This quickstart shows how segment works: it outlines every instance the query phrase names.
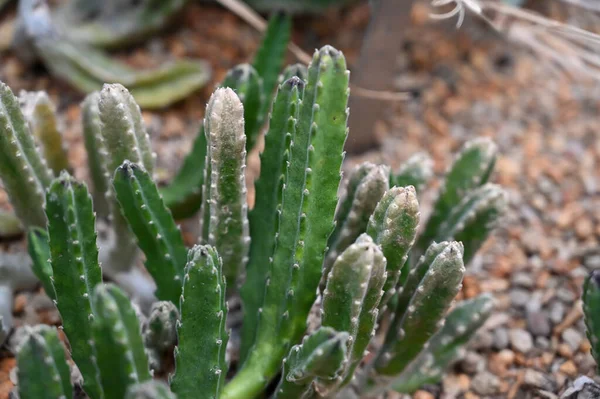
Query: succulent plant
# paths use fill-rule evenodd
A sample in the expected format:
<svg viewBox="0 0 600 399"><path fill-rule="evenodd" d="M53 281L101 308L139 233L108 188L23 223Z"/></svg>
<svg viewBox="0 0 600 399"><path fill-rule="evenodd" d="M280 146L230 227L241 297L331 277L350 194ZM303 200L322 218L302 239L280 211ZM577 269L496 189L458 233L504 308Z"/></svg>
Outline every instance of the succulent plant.
<svg viewBox="0 0 600 399"><path fill-rule="evenodd" d="M317 50L307 71L293 67L283 73L295 75L281 81L272 105L256 190L256 205L248 211L244 170L248 137L256 132L245 125L244 93L220 86L208 102L202 133L205 150L200 207L201 232L197 246L186 248L178 228L152 176L154 160L137 105L127 90L118 84L107 85L84 102L85 131L94 194L63 169L56 179L44 162L11 91L1 85L0 117L11 122L0 124L2 177L12 202L30 232L29 246L35 273L58 306L74 360L83 376L83 388L90 398L199 398L252 398L267 394L282 398L370 396L390 389L411 393L423 383L433 383L492 311L492 299L486 295L452 306L465 272L464 254L473 255L502 214L506 199L501 189L488 183L496 148L486 139L468 143L452 166L425 231L429 239L416 239L420 215L415 187L391 187L388 167L365 163L354 170L343 198L338 199L348 115L349 77L343 54L329 45ZM51 388L68 396L58 377L65 361L40 362L56 345L46 336L33 334L19 354L19 368L57 382ZM239 357L231 350L227 298L241 296L243 311ZM38 378L22 378L18 386L23 398L37 389ZM152 379L151 369L169 377L170 390ZM14 171L23 169L24 159L32 182L15 179ZM136 265L138 246L145 255L147 274ZM240 76L248 89L251 69L242 66ZM125 292L150 316L144 322ZM172 348L173 370L161 361ZM24 199L36 208L24 208L17 202ZM96 216L93 210L94 201L102 207ZM103 275L115 283L103 284ZM375 354L365 361L366 351Z"/></svg>
<svg viewBox="0 0 600 399"><path fill-rule="evenodd" d="M97 23L90 26L79 26L80 29L64 29L72 24L65 23L64 18L53 19L46 1L30 0L19 0L19 17L13 41L13 47L18 55L25 60L40 58L53 75L69 83L78 90L87 93L99 90L104 82L120 83L127 86L140 105L145 108L160 108L182 99L205 85L210 78L211 70L206 62L198 60L184 60L166 64L154 69L138 70L113 59L103 51L89 44L90 36L107 41L115 41L119 38L105 36L117 35L123 39L131 34L131 27L123 25L135 24L132 15L143 14L149 10L129 12L118 9L119 18L110 18L118 27L105 28L99 33ZM161 2L161 11L156 11L156 15L145 16L152 20L160 19L167 6ZM171 1L167 3L181 3L181 1ZM101 3L103 10L106 3ZM153 6L147 3L146 8ZM95 2L85 2L90 5Z"/></svg>

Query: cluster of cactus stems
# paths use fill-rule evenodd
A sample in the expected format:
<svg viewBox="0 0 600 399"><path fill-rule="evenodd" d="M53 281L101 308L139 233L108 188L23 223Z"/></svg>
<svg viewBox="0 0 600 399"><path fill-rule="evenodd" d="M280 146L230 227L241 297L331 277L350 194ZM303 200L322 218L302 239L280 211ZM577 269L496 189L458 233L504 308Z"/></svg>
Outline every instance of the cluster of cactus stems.
<svg viewBox="0 0 600 399"><path fill-rule="evenodd" d="M27 121L9 87L0 84L0 176L17 215L28 231L32 269L60 312L71 355L83 378L83 389L90 398L253 398L266 394L276 398L301 398L370 396L390 389L410 393L425 383L435 383L492 310L492 300L487 294L455 305L466 264L496 225L507 203L503 190L487 182L495 161L495 145L481 138L467 144L452 165L421 237L417 238L420 215L417 194L431 174L431 161L422 155L413 158L395 173L385 166L367 163L357 166L350 176L344 195L338 200L348 116L349 76L343 54L328 45L316 51L309 67L291 66L277 79L289 30L289 18L276 15L253 65L236 66L208 101L204 122L191 153L173 184L159 189L151 176L155 162L137 104L129 92L120 84L107 84L100 92L91 94L83 103L84 134L93 192L69 174L70 165L52 166L44 154L59 152L60 140L41 140L38 136L57 134L53 124ZM53 328L33 328L18 353L19 391L22 399L70 397L73 387L67 373L64 351ZM254 208L248 208L244 174L247 152L252 148L264 122L268 121ZM243 312L240 347L232 359L229 337L227 298L241 296ZM174 219L198 213L201 227L198 244L188 250ZM19 279L0 263L7 291L0 302L3 316ZM138 248L145 254L145 271L137 266ZM168 375L167 383L152 379Z"/></svg>

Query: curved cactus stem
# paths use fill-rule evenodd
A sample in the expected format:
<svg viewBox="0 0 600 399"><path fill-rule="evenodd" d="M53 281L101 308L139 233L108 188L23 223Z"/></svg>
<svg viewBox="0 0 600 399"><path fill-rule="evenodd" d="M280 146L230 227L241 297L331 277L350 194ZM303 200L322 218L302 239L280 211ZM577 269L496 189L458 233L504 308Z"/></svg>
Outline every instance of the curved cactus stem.
<svg viewBox="0 0 600 399"><path fill-rule="evenodd" d="M227 344L229 336L226 331L227 305L225 300L226 284L222 269L222 264L216 249L210 246L202 246L197 245L189 251L189 254L180 306L181 314L181 321L178 327L179 344L175 351L176 371L171 380L171 387L180 399L197 398L200 392L204 397L219 398L227 372L227 364L225 358Z"/></svg>
<svg viewBox="0 0 600 399"><path fill-rule="evenodd" d="M279 217L277 237L266 286L265 298L258 326L255 344L242 368L223 392L223 398L231 399L257 395L276 373L289 345L298 341L305 330L307 315L316 298L316 292L321 275L321 269L328 237L332 230L343 155L343 147L347 134L347 120L348 74L343 55L332 47L326 46L316 53L309 69L309 76L299 113L299 121L290 148L290 161L282 191L282 209Z"/></svg>
<svg viewBox="0 0 600 399"><path fill-rule="evenodd" d="M263 90L263 82L262 78L252 66L248 64L242 64L236 66L229 71L220 85L223 88L229 88L235 91L243 105L244 128L246 136L246 150L250 151L254 146L258 137L259 131L263 124L266 111L263 110L266 99Z"/></svg>
<svg viewBox="0 0 600 399"><path fill-rule="evenodd" d="M337 257L362 234L366 231L369 220L379 201L389 187L389 168L385 166L377 166L368 162L356 167L349 181L345 196L341 201L336 213L336 223L335 228L329 238L328 251L323 267L323 276L327 275ZM321 284L324 285L324 279Z"/></svg>
<svg viewBox="0 0 600 399"><path fill-rule="evenodd" d="M153 371L158 372L166 371L162 359L169 352L172 354L173 349L177 341L177 336L176 325L179 318L178 307L169 301L161 301L153 304L147 321L144 325L143 331L142 331L144 342L149 359L150 367Z"/></svg>
<svg viewBox="0 0 600 399"><path fill-rule="evenodd" d="M279 76L283 65L287 47L291 36L292 20L290 16L284 13L276 12L270 18L267 28L260 46L256 53L253 62L253 67L262 79L262 90L264 98L260 112L260 115L264 117L269 111L271 104L270 100L277 85ZM247 146L248 150L253 147Z"/></svg>
<svg viewBox="0 0 600 399"><path fill-rule="evenodd" d="M436 239L444 222L450 214L455 205L463 198L476 188L486 183L494 167L497 150L495 144L487 138L481 138L467 142L447 173L445 182L440 191L439 196L434 205L432 213L424 229L417 242L416 246L420 253L424 252L432 241Z"/></svg>
<svg viewBox="0 0 600 399"><path fill-rule="evenodd" d="M205 196L206 200L203 212L203 222L208 221L208 227L202 226L207 235L204 240L216 248L223 260L223 272L231 289L235 290L240 271L245 267L248 257L248 250L250 241L247 214L246 189L245 177L246 157L243 110L242 104L234 91L228 88L219 88L211 97L206 111L205 128L209 145L210 181L205 183L210 186L210 196Z"/></svg>
<svg viewBox="0 0 600 399"><path fill-rule="evenodd" d="M398 376L393 378L390 385L396 392L412 393L426 384L435 384L439 382L446 368L457 359L467 343L490 316L493 309L493 298L488 294L484 294L473 299L464 301L458 304L447 316L443 327L429 341L426 349Z"/></svg>
<svg viewBox="0 0 600 399"><path fill-rule="evenodd" d="M420 218L419 207L414 187L393 187L385 193L376 208L369 221L367 232L382 248L384 256L387 260L387 270L388 276L383 289L385 293L380 305L381 314L387 303L397 291L398 284L402 284L408 272L407 257L414 243Z"/></svg>
<svg viewBox="0 0 600 399"><path fill-rule="evenodd" d="M45 227L46 219L43 209L44 203L44 190L49 186L53 176L51 171L46 165L38 151L20 108L18 101L8 86L0 81L0 175L5 189L18 217L26 227L34 226Z"/></svg>
<svg viewBox="0 0 600 399"><path fill-rule="evenodd" d="M411 186L415 187L417 193L421 192L424 187L433 175L433 160L425 153L417 153L406 160L395 173L392 173L390 177L390 186L406 187Z"/></svg>
<svg viewBox="0 0 600 399"><path fill-rule="evenodd" d="M91 4L85 1L70 1L54 11L52 17L62 28L62 32L71 40L87 44L94 47L113 48L118 48L136 43L157 32L171 21L172 17L180 11L186 2L182 0L154 1L126 2L119 1L107 1L102 4Z"/></svg>
<svg viewBox="0 0 600 399"><path fill-rule="evenodd" d="M122 213L126 218L131 229L137 238L139 246L146 256L146 268L155 280L157 287L156 295L161 300L170 300L175 304L179 302L184 267L187 257L187 250L185 246L179 229L162 200L157 188L149 174L139 166L126 160L115 172L113 185Z"/></svg>
<svg viewBox="0 0 600 399"><path fill-rule="evenodd" d="M583 306L586 328L586 333L591 345L591 352L598 365L600 365L600 271L594 270L589 275L584 283L583 292ZM598 367L600 371L600 366L597 366Z"/></svg>
<svg viewBox="0 0 600 399"><path fill-rule="evenodd" d="M19 385L18 389L20 399L51 399L66 398L72 395L69 367L66 362L64 349L55 329L45 326L40 326L28 332L28 336L19 348L17 356Z"/></svg>
<svg viewBox="0 0 600 399"><path fill-rule="evenodd" d="M306 66L302 64L298 63L297 64L293 64L286 67L283 71L279 78L280 84L295 76L299 78L303 81L306 82L308 78L308 70Z"/></svg>
<svg viewBox="0 0 600 399"><path fill-rule="evenodd" d="M105 172L111 175L124 161L128 160L141 166L151 175L153 171L154 156L152 152L148 135L144 127L139 107L129 92L121 84L105 84L100 94L98 101L98 106L101 128L102 144L105 150L99 154L103 157L102 162ZM135 241L127 222L123 216L119 205L114 197L114 188L110 188L106 193L110 208L110 213L114 235L114 247L110 249L110 261L105 265L107 273L115 273L131 270L134 266L137 253Z"/></svg>
<svg viewBox="0 0 600 399"><path fill-rule="evenodd" d="M98 217L106 218L109 214L109 204L107 199L107 195L110 185L109 179L110 175L104 163L107 155L102 136L102 123L100 119L100 113L98 105L100 98L100 92L94 92L86 96L81 105L83 135L84 143L87 154L89 172L92 184L92 194L94 202L94 207L97 213Z"/></svg>
<svg viewBox="0 0 600 399"><path fill-rule="evenodd" d="M334 380L319 382L323 387L319 392L330 396L337 391L351 380L357 367L363 358L368 345L375 332L375 328L378 315L378 306L383 294L382 289L386 280L386 261L380 249L367 234L363 234L337 258L328 276L326 288L323 292L322 313L322 325L340 331L345 331L349 333L348 346L348 361L339 377Z"/></svg>
<svg viewBox="0 0 600 399"><path fill-rule="evenodd" d="M0 238L7 238L5 239L15 238L23 234L24 229L22 224L19 218L15 214L15 213L3 210L0 209Z"/></svg>
<svg viewBox="0 0 600 399"><path fill-rule="evenodd" d="M378 374L385 375L397 375L419 354L427 342L440 328L440 322L460 289L463 275L465 270L462 258L462 245L457 242L453 242L438 255L432 263L412 298L406 312L403 317L394 318L382 347L375 360L375 369Z"/></svg>
<svg viewBox="0 0 600 399"><path fill-rule="evenodd" d="M260 156L261 160L261 173L255 184L255 205L249 215L251 241L249 261L246 271L246 279L241 291L244 310L244 321L242 325L242 343L240 351L240 358L242 363L249 349L254 342L259 315L259 308L263 305L265 290L265 284L270 266L269 259L272 255L275 242L275 235L277 228L277 218L281 203L281 192L286 169L286 163L289 158L288 149L296 128L300 98L304 88L304 84L299 78L291 78L280 86L274 102L269 128L265 138L265 147Z"/></svg>
<svg viewBox="0 0 600 399"><path fill-rule="evenodd" d="M169 389L167 385L160 381L156 380L148 381L130 386L124 399L176 399L176 397Z"/></svg>
<svg viewBox="0 0 600 399"><path fill-rule="evenodd" d="M322 327L304 338L301 344L292 347L288 355L283 361L283 369L281 378L272 398L295 399L317 397L315 383L317 378L322 381L328 381L337 379L348 361L347 349L350 338L346 332L338 332L329 327Z"/></svg>
<svg viewBox="0 0 600 399"><path fill-rule="evenodd" d="M106 53L84 44L68 39L53 26L47 4L29 0L19 1L19 15L24 27L25 37L52 74L84 92L88 93L100 89L104 82L116 82L128 87L138 103L145 108L161 108L184 98L206 84L210 76L210 66L205 61L187 60L179 61L163 65L155 69L141 71L111 59Z"/></svg>
<svg viewBox="0 0 600 399"><path fill-rule="evenodd" d="M92 299L93 290L102 280L102 274L98 261L98 249L96 245L95 219L92 207L92 201L85 185L74 180L64 171L60 177L53 182L47 193L46 208L53 280L57 300L56 304L61 315L65 332L69 338L73 358L80 370L84 379L84 389L92 399L102 398L103 394L99 379L98 369L94 359L95 349L92 337L92 327L94 316L94 305Z"/></svg>
<svg viewBox="0 0 600 399"><path fill-rule="evenodd" d="M42 91L34 92L29 92L21 91L19 98L23 113L29 124L30 129L33 135L41 146L43 153L48 165L57 176L63 170L71 172L66 149L63 144L62 135L58 128L58 124L55 107L46 93Z"/></svg>
<svg viewBox="0 0 600 399"><path fill-rule="evenodd" d="M466 196L454 207L444 223L440 227L437 240L451 239L462 242L464 246L464 261L467 265L487 238L491 231L495 229L501 216L504 214L507 206L507 194L501 187L490 183L488 183L476 189Z"/></svg>
<svg viewBox="0 0 600 399"><path fill-rule="evenodd" d="M203 123L194 141L190 153L184 158L182 166L179 170L171 183L167 186L161 189L161 193L166 206L170 209L173 216L176 220L188 218L193 215L200 209L202 201L202 187L205 181L204 170L206 162L207 148L207 141L203 125Z"/></svg>
<svg viewBox="0 0 600 399"><path fill-rule="evenodd" d="M96 357L105 398L124 398L128 387L137 383L146 381L151 379L147 357L145 353L138 319L129 299L120 289L113 285L97 285L94 294L95 316L92 326L92 334L96 351Z"/></svg>
<svg viewBox="0 0 600 399"><path fill-rule="evenodd" d="M51 253L50 255L49 239L46 231L36 227L29 229L28 236L28 252L32 261L32 270L35 275L40 281L46 293L51 299L56 300L56 295L53 283L53 273L50 261Z"/></svg>

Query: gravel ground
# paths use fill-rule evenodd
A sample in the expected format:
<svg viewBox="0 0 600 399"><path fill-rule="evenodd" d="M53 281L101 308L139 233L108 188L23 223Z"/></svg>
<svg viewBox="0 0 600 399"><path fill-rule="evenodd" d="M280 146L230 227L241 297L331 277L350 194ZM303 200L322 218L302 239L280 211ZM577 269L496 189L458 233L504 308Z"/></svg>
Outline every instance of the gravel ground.
<svg viewBox="0 0 600 399"><path fill-rule="evenodd" d="M380 150L347 159L346 168L364 160L387 162L394 168L415 152L426 151L434 158L437 177L441 176L457 150L468 139L483 136L494 138L500 154L493 180L508 189L511 207L503 224L470 265L461 296L470 298L482 292L494 293L497 310L475 338L466 354L438 385L416 392L414 398L556 398L579 375L593 376L595 367L585 335L580 300L582 282L589 269L600 268L600 213L594 211L600 208L600 146L596 119L600 106L600 84L565 76L531 54L479 28L470 37L424 26L408 29L406 43L397 60L398 79L392 84L397 90L412 86L416 99L390 107L388 128L382 130L383 144ZM120 57L135 65L150 65L170 57L192 56L209 59L215 70L214 82L201 92L167 111L144 114L158 157L160 178L168 179L189 148L211 90L231 65L249 60L260 36L241 21L216 7L192 6L186 11L184 27ZM78 104L82 96L49 78L43 69L27 67L10 55L1 54L0 78L15 89L47 89L59 105L73 164L81 166L86 162L80 135ZM307 50L328 42L344 50L352 66L367 19L367 7L358 5L341 14L331 13L318 20L300 19L293 39ZM41 293L23 293L16 296L15 311L19 323L60 323L49 299ZM14 359L5 351L0 362L0 398L5 398L12 387ZM420 200L426 213L440 179L435 179ZM249 159L250 173L256 169L256 157ZM85 178L85 168L78 167L78 177ZM10 12L0 17L0 25L10 17Z"/></svg>

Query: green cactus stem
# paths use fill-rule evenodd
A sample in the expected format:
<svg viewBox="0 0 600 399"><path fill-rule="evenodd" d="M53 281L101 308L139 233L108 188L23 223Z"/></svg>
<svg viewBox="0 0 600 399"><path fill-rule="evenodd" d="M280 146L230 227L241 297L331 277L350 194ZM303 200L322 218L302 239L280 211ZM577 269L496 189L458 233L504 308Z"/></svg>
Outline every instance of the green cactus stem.
<svg viewBox="0 0 600 399"><path fill-rule="evenodd" d="M58 336L56 329L46 326L37 326L27 332L28 336L19 348L17 356L19 385L18 387L19 397L23 399L54 399L71 397L73 391L70 379L70 370L65 357L65 350Z"/></svg>
<svg viewBox="0 0 600 399"><path fill-rule="evenodd" d="M391 385L396 392L412 393L424 385L438 383L441 379L445 370L450 364L458 359L465 346L489 317L493 309L493 298L488 294L484 294L475 298L461 302L449 313L445 320L444 325L437 334L433 336L424 350L399 376L393 378ZM381 385L380 389L384 387L390 385Z"/></svg>
<svg viewBox="0 0 600 399"><path fill-rule="evenodd" d="M461 243L453 242L438 255L432 263L416 290L404 315L395 317L389 329L384 343L375 361L375 369L379 375L397 375L419 354L427 342L440 328L440 322L460 289L465 268L462 259L463 249Z"/></svg>
<svg viewBox="0 0 600 399"><path fill-rule="evenodd" d="M206 84L211 74L209 65L205 61L195 60L183 60L163 65L155 69L139 70L114 60L103 52L87 45L67 38L53 24L47 4L33 0L24 0L19 2L19 16L24 38L20 40L28 44L43 62L53 75L69 83L82 92L88 93L101 89L103 82L117 82L128 87L138 103L145 108L162 108L186 97Z"/></svg>
<svg viewBox="0 0 600 399"><path fill-rule="evenodd" d="M126 160L115 172L113 183L117 199L121 207L121 211L138 240L138 244L146 256L146 268L155 280L157 286L156 297L161 300L170 300L175 304L179 302L184 267L187 257L187 250L184 244L182 236L169 211L165 206L160 196L157 188L149 174L139 166Z"/></svg>
<svg viewBox="0 0 600 399"><path fill-rule="evenodd" d="M204 241L216 248L223 260L224 274L231 289L235 290L240 271L244 269L248 258L248 251L250 239L247 215L246 186L244 173L246 157L243 110L243 106L235 92L228 88L220 88L212 95L207 107L205 122L205 128L209 146L209 156L207 160L210 164L210 180L204 185L209 187L210 195L205 196L202 221L209 226L203 226Z"/></svg>
<svg viewBox="0 0 600 399"><path fill-rule="evenodd" d="M583 307L587 332L587 336L591 344L591 352L597 364L600 364L600 271L595 270L591 272L584 283L583 292Z"/></svg>
<svg viewBox="0 0 600 399"><path fill-rule="evenodd" d="M420 218L419 207L414 186L406 187L393 187L384 194L371 217L366 231L382 249L387 262L387 270L388 276L383 289L385 293L380 305L382 313L386 304L396 292L399 284L402 284L408 272L407 262L408 254L414 243Z"/></svg>
<svg viewBox="0 0 600 399"><path fill-rule="evenodd" d="M286 67L283 71L279 78L280 83L286 81L295 76L299 78L304 82L306 82L308 78L308 70L306 66L302 64L298 63L297 64L293 64Z"/></svg>
<svg viewBox="0 0 600 399"><path fill-rule="evenodd" d="M468 264L492 231L497 227L500 218L504 213L507 207L507 196L505 191L500 186L488 183L475 189L468 195L463 198L453 209L451 213L440 227L436 240L441 240L452 239L462 242L464 246L464 263Z"/></svg>
<svg viewBox="0 0 600 399"><path fill-rule="evenodd" d="M21 92L19 98L24 116L28 122L31 132L41 146L43 155L52 171L57 175L63 170L71 172L66 149L63 143L62 134L58 128L58 124L55 106L51 101L46 93L42 91L36 92Z"/></svg>
<svg viewBox="0 0 600 399"><path fill-rule="evenodd" d="M144 325L143 331L142 331L144 342L149 359L150 369L156 372L161 372L165 371L165 366L163 360L169 353L173 354L173 349L177 341L177 336L176 325L179 318L178 307L169 301L161 301L153 304L147 321Z"/></svg>
<svg viewBox="0 0 600 399"><path fill-rule="evenodd" d="M122 86L118 84L105 84L100 94L98 100L99 117L101 124L102 147L98 148L105 173L111 174L126 160L137 163L143 167L151 174L153 170L154 161L150 146L149 138L143 124L140 110L130 93ZM106 266L109 273L129 271L134 265L137 254L135 241L126 221L114 196L114 188L106 190L106 196L110 206L110 214L114 236L113 246L109 249L111 253L110 260Z"/></svg>
<svg viewBox="0 0 600 399"><path fill-rule="evenodd" d="M338 331L345 331L349 333L348 346L348 362L337 379L328 381L319 381L324 388L319 393L330 395L338 390L352 379L356 368L364 357L364 353L371 339L374 335L378 314L378 306L383 294L382 289L386 280L386 261L381 250L367 234L363 234L337 258L328 276L326 288L323 292L322 313L322 325L333 328Z"/></svg>
<svg viewBox="0 0 600 399"><path fill-rule="evenodd" d="M418 194L433 176L433 160L425 153L417 153L406 160L395 173L390 176L390 185L401 187L413 186Z"/></svg>
<svg viewBox="0 0 600 399"><path fill-rule="evenodd" d="M329 238L328 251L323 267L323 276L327 275L337 257L362 234L366 231L369 219L383 195L389 187L389 168L385 166L378 166L367 162L354 169L349 181L345 196L341 201L336 213L336 226Z"/></svg>
<svg viewBox="0 0 600 399"><path fill-rule="evenodd" d="M124 399L129 386L151 379L147 357L145 353L138 319L129 299L118 287L109 284L105 285L97 285L94 294L95 316L92 326L92 334L96 351L96 358L105 398Z"/></svg>
<svg viewBox="0 0 600 399"><path fill-rule="evenodd" d="M434 205L432 213L416 245L420 254L424 252L432 241L438 237L441 227L455 206L474 189L486 183L494 167L497 150L495 144L488 139L482 138L468 141L457 157L446 175L446 179L440 191L439 196Z"/></svg>
<svg viewBox="0 0 600 399"><path fill-rule="evenodd" d="M181 314L181 321L178 327L179 342L175 354L176 371L171 380L171 388L179 399L188 399L197 398L200 393L206 398L219 398L221 393L227 371L227 364L225 360L226 349L229 336L226 331L227 305L225 301L226 289L226 282L222 269L222 264L216 249L210 246L202 246L196 245L189 253L180 306Z"/></svg>
<svg viewBox="0 0 600 399"><path fill-rule="evenodd" d="M284 361L282 375L274 394L274 399L296 399L317 397L316 386L316 380L329 381L337 379L348 361L347 347L351 337L345 332L338 332L329 327L322 327L304 338L301 344L293 346Z"/></svg>
<svg viewBox="0 0 600 399"><path fill-rule="evenodd" d="M265 291L264 287L269 271L269 259L272 255L275 242L275 234L277 230L277 217L281 199L280 195L286 170L286 163L289 159L287 152L291 139L295 132L301 95L304 89L304 83L298 78L290 78L280 86L274 102L269 128L265 138L265 147L260 156L261 160L261 173L255 184L255 205L249 214L250 232L252 238L250 248L250 261L246 270L246 279L241 291L241 295L244 305L244 321L242 325L242 345L240 351L240 359L245 359L247 353L255 338L257 321L259 317L259 308L263 305Z"/></svg>
<svg viewBox="0 0 600 399"><path fill-rule="evenodd" d="M230 88L235 91L243 105L244 127L246 138L246 150L250 151L255 145L260 129L264 122L263 105L266 101L263 91L263 80L253 66L246 64L242 64L236 66L229 71L220 86Z"/></svg>
<svg viewBox="0 0 600 399"><path fill-rule="evenodd" d="M28 237L28 252L32 261L32 271L42 284L43 287L46 293L51 299L56 300L56 294L52 279L53 279L53 272L50 262L51 252L50 254L49 239L46 230L35 227L29 230Z"/></svg>
<svg viewBox="0 0 600 399"><path fill-rule="evenodd" d="M8 86L0 81L0 177L16 214L26 227L34 226L45 227L46 219L43 209L44 205L44 190L49 186L53 176L52 172L47 166L38 151L21 110L17 99Z"/></svg>
<svg viewBox="0 0 600 399"><path fill-rule="evenodd" d="M275 248L267 277L265 299L260 311L260 316L255 343L240 371L223 391L223 398L231 399L257 395L276 373L288 347L300 339L305 330L307 315L316 298L328 236L332 232L343 153L343 147L347 134L347 106L349 74L342 54L328 45L316 52L309 68L309 76L299 113L298 125L290 146L290 161L282 191L282 207L279 217Z"/></svg>
<svg viewBox="0 0 600 399"><path fill-rule="evenodd" d="M252 65L258 74L262 79L262 88L264 99L259 113L263 118L268 113L271 106L271 98L277 86L279 75L282 69L287 48L291 35L292 21L290 16L284 13L279 12L275 12L270 18L264 37L258 50L257 51ZM247 145L248 150L253 147Z"/></svg>
<svg viewBox="0 0 600 399"><path fill-rule="evenodd" d="M152 380L130 386L124 399L176 399L176 397L163 382L156 380Z"/></svg>
<svg viewBox="0 0 600 399"><path fill-rule="evenodd" d="M106 151L102 136L102 124L98 104L100 97L100 92L94 92L86 96L81 105L84 144L86 149L87 155L89 172L92 184L92 193L94 204L98 217L105 218L109 216L109 204L106 196L109 190L110 184L110 173L107 171L103 161L106 156Z"/></svg>
<svg viewBox="0 0 600 399"><path fill-rule="evenodd" d="M95 288L102 280L102 274L98 261L98 249L96 245L95 219L92 207L92 201L85 185L74 180L66 172L62 172L60 177L53 182L47 193L46 208L53 280L57 300L56 304L61 315L64 330L69 338L73 359L77 364L84 379L84 389L92 399L99 399L103 397L97 365L93 357L95 350L92 329L94 317L94 306L92 295Z"/></svg>

